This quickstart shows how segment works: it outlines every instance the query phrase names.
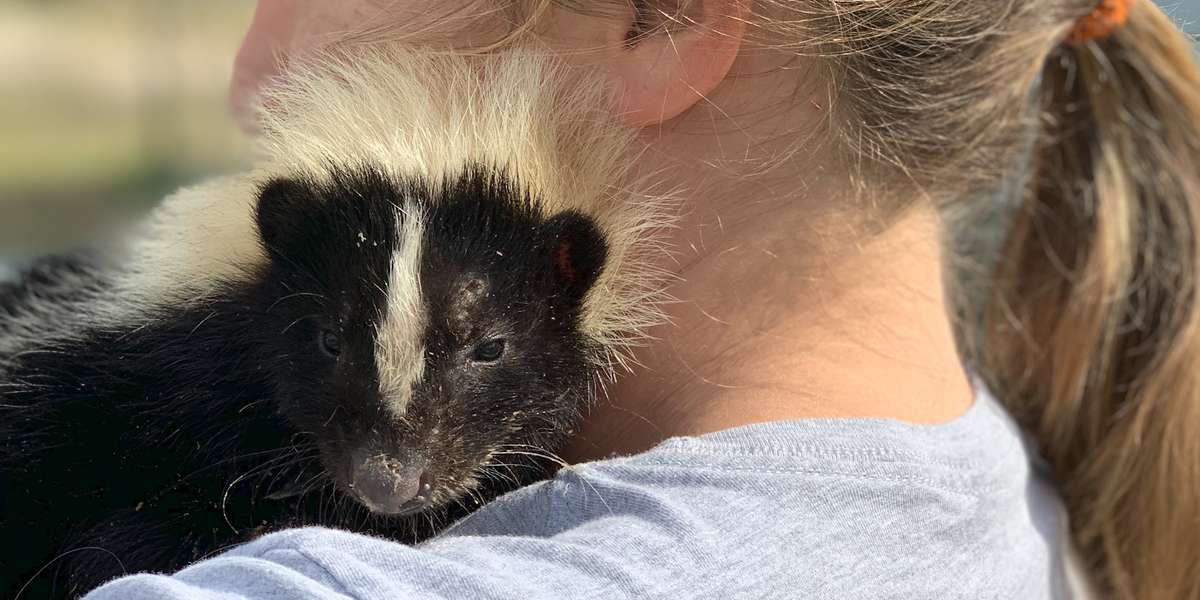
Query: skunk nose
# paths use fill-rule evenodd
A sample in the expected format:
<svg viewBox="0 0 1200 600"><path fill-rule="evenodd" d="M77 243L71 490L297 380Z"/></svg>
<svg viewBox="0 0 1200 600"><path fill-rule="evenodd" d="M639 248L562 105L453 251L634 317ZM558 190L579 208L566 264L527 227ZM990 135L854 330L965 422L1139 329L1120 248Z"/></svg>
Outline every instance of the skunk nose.
<svg viewBox="0 0 1200 600"><path fill-rule="evenodd" d="M398 461L383 455L368 455L364 453L355 453L352 457L351 477L349 486L361 503L376 514L398 515L420 511L428 504L428 495L431 489L429 479L425 471L427 464L424 460Z"/></svg>

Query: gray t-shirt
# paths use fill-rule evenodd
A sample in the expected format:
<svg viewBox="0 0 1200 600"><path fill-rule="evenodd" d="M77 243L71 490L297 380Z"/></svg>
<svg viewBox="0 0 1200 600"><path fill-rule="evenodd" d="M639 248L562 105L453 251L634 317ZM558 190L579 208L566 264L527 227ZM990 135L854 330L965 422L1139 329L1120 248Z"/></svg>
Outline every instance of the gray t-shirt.
<svg viewBox="0 0 1200 600"><path fill-rule="evenodd" d="M1029 600L1066 597L1059 557L1061 521L1057 497L1038 470L1020 432L992 399L983 395L963 418L941 426L922 426L872 419L804 420L751 425L699 437L671 439L643 454L573 466L550 481L505 495L428 543L414 547L332 530L300 529L270 535L170 576L139 575L117 580L88 596L91 600L189 599L312 599L503 598L526 599L603 598L842 598L996 598Z"/></svg>

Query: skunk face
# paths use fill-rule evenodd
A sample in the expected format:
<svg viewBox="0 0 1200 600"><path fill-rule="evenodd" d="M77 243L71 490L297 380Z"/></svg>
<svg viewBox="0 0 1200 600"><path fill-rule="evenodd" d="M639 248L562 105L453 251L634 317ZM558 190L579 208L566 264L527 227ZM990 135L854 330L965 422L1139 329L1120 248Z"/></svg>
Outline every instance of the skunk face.
<svg viewBox="0 0 1200 600"><path fill-rule="evenodd" d="M607 246L591 219L571 212L545 217L515 184L493 171L473 167L437 186L418 180L397 180L370 169L336 172L326 179L275 179L262 186L256 222L270 261L260 298L261 331L282 414L318 446L324 469L341 490L378 515L406 514L449 503L468 494L484 479L505 477L532 457L557 447L587 401L599 350L580 330L582 303L604 265Z"/></svg>

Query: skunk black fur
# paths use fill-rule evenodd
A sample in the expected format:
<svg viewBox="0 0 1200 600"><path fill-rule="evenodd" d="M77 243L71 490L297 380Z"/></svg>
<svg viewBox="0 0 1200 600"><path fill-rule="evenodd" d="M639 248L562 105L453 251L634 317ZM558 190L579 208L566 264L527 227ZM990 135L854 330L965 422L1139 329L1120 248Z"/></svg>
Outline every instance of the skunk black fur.
<svg viewBox="0 0 1200 600"><path fill-rule="evenodd" d="M557 447L588 400L604 350L580 330L584 299L605 266L605 238L590 217L570 211L549 215L499 171L473 166L439 184L393 177L371 168L270 179L261 186L254 223L267 257L246 276L212 284L207 294L182 308L168 305L115 325L104 321L53 339L23 339L0 363L0 591L26 598L72 597L126 572L168 571L270 530L293 525L325 525L372 532L411 542L491 496L546 474L547 465L524 451ZM110 278L85 255L43 260L26 271L21 281L0 288L0 342L22 335L11 324L46 306L87 317L80 293L103 294ZM348 490L356 454L363 449L423 465L421 507L433 511L413 516L378 515L364 508ZM418 318L420 371L390 375L412 383L402 402L381 390L382 369L415 369L414 365L381 363L389 314ZM396 291L396 269L415 259L417 289ZM391 305L403 298L420 300L407 308Z"/></svg>

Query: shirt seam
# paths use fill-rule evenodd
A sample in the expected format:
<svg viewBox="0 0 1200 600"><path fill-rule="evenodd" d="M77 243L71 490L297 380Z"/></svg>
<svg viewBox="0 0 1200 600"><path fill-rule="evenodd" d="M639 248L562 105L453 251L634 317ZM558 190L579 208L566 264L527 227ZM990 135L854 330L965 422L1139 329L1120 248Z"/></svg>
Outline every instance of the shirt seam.
<svg viewBox="0 0 1200 600"><path fill-rule="evenodd" d="M970 468L978 466L985 461L978 459L956 459L929 457L923 457L916 453L895 451L880 448L870 449L851 449L804 445L784 446L759 445L752 450L734 445L724 445L707 452L705 448L656 448L652 454L683 456L722 456L796 458L837 458L862 461L866 460L901 464L932 465L961 468ZM630 461L654 460L653 456L644 455L628 457Z"/></svg>
<svg viewBox="0 0 1200 600"><path fill-rule="evenodd" d="M826 476L910 484L915 483L938 489L950 493L975 499L1001 486L997 484L981 486L969 478L952 478L938 479L916 475L876 475L868 473L821 469L785 468L772 467L744 466L724 464L708 464L685 461L672 461L659 458L653 462L659 466L692 469L708 469L732 471L751 474L794 475L822 475Z"/></svg>

